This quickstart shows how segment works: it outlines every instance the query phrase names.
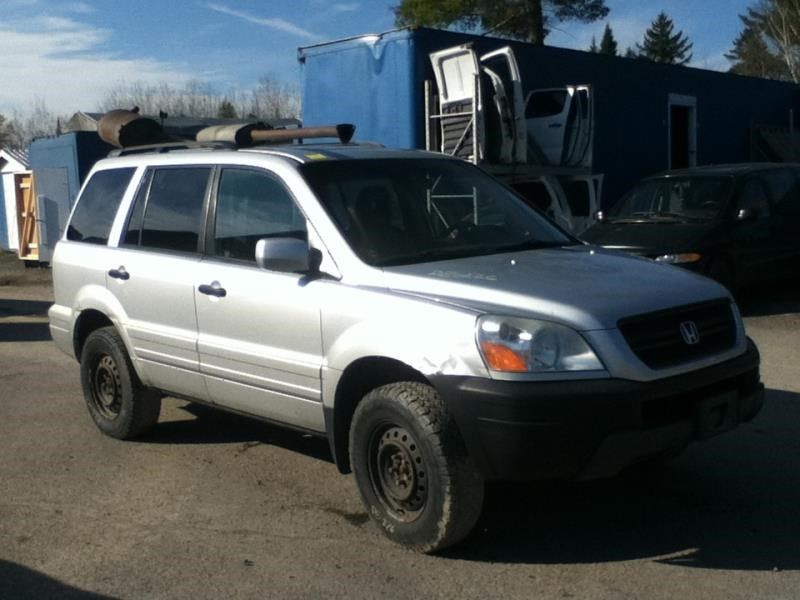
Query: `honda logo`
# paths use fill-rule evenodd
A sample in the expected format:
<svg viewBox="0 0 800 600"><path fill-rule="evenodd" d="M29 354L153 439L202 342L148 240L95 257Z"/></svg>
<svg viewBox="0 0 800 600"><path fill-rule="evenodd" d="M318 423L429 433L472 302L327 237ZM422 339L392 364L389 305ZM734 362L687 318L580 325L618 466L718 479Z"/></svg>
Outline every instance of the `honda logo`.
<svg viewBox="0 0 800 600"><path fill-rule="evenodd" d="M680 331L683 341L688 345L696 345L700 340L700 334L696 325L693 321L687 321L680 324Z"/></svg>

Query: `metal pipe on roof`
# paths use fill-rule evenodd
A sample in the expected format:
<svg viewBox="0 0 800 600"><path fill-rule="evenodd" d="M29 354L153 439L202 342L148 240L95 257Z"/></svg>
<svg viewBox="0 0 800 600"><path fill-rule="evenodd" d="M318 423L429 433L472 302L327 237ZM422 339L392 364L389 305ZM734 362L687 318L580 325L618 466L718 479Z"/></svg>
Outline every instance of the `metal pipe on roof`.
<svg viewBox="0 0 800 600"><path fill-rule="evenodd" d="M117 109L107 112L99 121L97 127L99 136L106 142L116 147L121 148L164 142L170 140L161 127L156 121L139 115L137 111Z"/></svg>

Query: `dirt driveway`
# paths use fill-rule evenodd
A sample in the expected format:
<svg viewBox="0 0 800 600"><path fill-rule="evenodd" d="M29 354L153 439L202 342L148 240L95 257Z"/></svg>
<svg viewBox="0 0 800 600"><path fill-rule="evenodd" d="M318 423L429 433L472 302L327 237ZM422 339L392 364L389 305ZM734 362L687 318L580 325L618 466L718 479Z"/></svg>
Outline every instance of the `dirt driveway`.
<svg viewBox="0 0 800 600"><path fill-rule="evenodd" d="M160 424L147 439L121 443L100 435L87 416L79 388L77 364L56 350L48 336L45 312L53 297L45 272L26 272L0 261L0 350L0 598L330 598L701 598L706 599L799 598L800 590L800 292L773 293L743 301L749 331L762 349L768 405L755 422L733 433L694 447L661 471L629 473L611 480L579 484L491 485L479 528L464 545L441 556L421 556L391 545L368 521L350 478L337 474L325 442L175 400L166 401Z"/></svg>

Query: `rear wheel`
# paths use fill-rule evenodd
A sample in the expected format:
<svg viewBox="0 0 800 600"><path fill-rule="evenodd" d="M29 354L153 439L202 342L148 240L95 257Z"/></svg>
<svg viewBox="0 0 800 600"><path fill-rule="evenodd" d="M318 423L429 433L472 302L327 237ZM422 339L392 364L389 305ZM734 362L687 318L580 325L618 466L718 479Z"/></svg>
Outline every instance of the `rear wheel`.
<svg viewBox="0 0 800 600"><path fill-rule="evenodd" d="M103 433L118 439L129 439L142 434L154 426L158 419L161 402L160 394L143 386L133 368L123 342L117 331L112 327L104 327L94 331L87 338L81 354L81 381L88 410L96 425Z"/></svg>
<svg viewBox="0 0 800 600"><path fill-rule="evenodd" d="M423 552L432 552L454 545L468 535L480 515L484 490L483 480L470 462L456 425L436 391L428 385L414 382L401 382L380 387L366 395L355 411L350 432L350 452L351 464L361 496L372 518L391 540Z"/></svg>

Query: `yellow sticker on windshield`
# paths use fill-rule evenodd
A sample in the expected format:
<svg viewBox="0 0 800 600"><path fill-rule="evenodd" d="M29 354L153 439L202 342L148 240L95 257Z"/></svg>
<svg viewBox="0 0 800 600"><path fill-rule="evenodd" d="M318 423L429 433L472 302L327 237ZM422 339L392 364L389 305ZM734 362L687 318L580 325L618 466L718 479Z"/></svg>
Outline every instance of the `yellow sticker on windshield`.
<svg viewBox="0 0 800 600"><path fill-rule="evenodd" d="M313 153L309 154L306 154L305 157L312 160L323 160L327 158L327 156L321 153Z"/></svg>

